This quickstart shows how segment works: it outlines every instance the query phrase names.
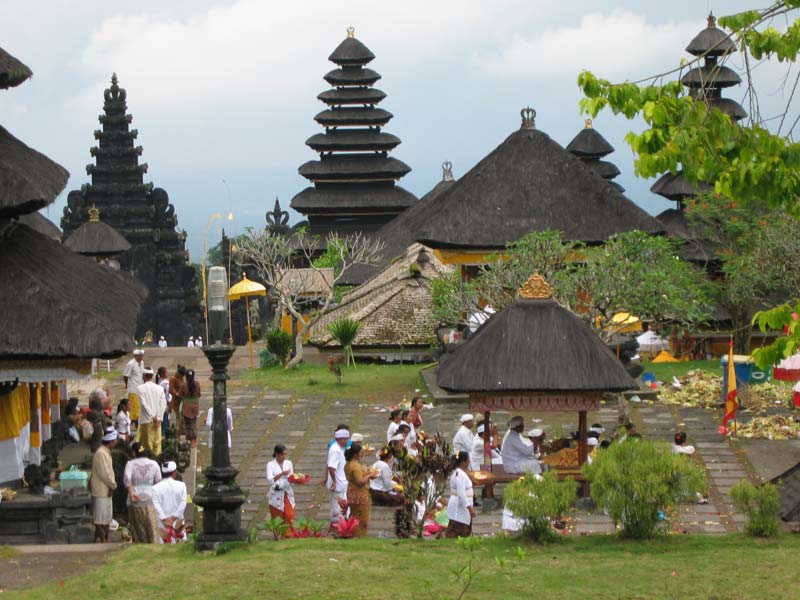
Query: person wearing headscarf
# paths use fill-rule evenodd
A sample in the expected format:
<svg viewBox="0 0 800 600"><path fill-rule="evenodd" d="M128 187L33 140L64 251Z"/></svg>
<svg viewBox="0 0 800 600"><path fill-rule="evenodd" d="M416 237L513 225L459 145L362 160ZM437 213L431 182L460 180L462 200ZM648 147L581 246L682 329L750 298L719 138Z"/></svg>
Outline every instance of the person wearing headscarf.
<svg viewBox="0 0 800 600"><path fill-rule="evenodd" d="M587 451L588 449L587 460L588 464L592 464L593 460L596 458L600 443L599 438L595 437L587 437Z"/></svg>
<svg viewBox="0 0 800 600"><path fill-rule="evenodd" d="M485 425L483 421L479 421L473 441L473 445L470 452L471 461L470 466L471 471L480 471L485 459L485 438L484 440ZM498 443L496 427L493 423L490 426L491 431L490 440L490 450L491 464L502 464L502 459L498 447Z"/></svg>
<svg viewBox="0 0 800 600"><path fill-rule="evenodd" d="M375 472L364 468L360 461L363 453L360 443L353 443L349 449L345 450L345 474L347 481L347 499L351 517L359 520L353 536L359 538L367 537L367 533L371 509L370 482L379 475Z"/></svg>
<svg viewBox="0 0 800 600"><path fill-rule="evenodd" d="M528 432L527 436L529 440L533 445L533 457L540 460L544 447L544 442L546 435L543 429L539 428L534 428Z"/></svg>
<svg viewBox="0 0 800 600"><path fill-rule="evenodd" d="M192 336L190 336L188 341L187 343L187 347L190 348L194 348L195 346L194 337Z"/></svg>
<svg viewBox="0 0 800 600"><path fill-rule="evenodd" d="M159 385L153 382L154 371L147 367L143 373L144 383L138 387L138 394L140 405L139 427L137 433L136 439L155 456L161 455L162 438L161 421L166 410L166 400L164 389Z"/></svg>
<svg viewBox="0 0 800 600"><path fill-rule="evenodd" d="M534 456L534 445L529 441L523 438L524 422L521 416L515 416L509 422L509 429L504 438L501 445L501 454L505 473L527 473L540 474L542 470L539 462Z"/></svg>
<svg viewBox="0 0 800 600"><path fill-rule="evenodd" d="M474 436L472 429L474 422L474 418L472 414L463 414L460 419L461 425L454 437L453 442L453 451L456 453L464 452L469 455L472 450L474 440Z"/></svg>
<svg viewBox="0 0 800 600"><path fill-rule="evenodd" d="M470 454L462 451L456 454L454 458L455 468L450 478L450 496L447 506L447 514L449 521L445 537L451 538L462 537L469 537L472 533L472 520L476 514L473 496L473 485L467 473L470 462Z"/></svg>
<svg viewBox="0 0 800 600"><path fill-rule="evenodd" d="M109 528L113 515L113 508L112 495L117 486L113 468L111 451L117 443L118 435L114 427L108 427L101 437L101 445L95 450L92 461L92 467L90 479L90 486L92 501L93 522L95 526L94 542L99 543L108 542Z"/></svg>
<svg viewBox="0 0 800 600"><path fill-rule="evenodd" d="M187 503L187 489L185 483L177 479L177 464L173 461L166 461L161 468L163 479L152 487L152 501L157 520L157 525L159 532L159 543L167 542L172 543L184 538L184 514Z"/></svg>
<svg viewBox="0 0 800 600"><path fill-rule="evenodd" d="M344 452L350 437L350 432L346 429L339 429L334 433L335 443L328 449L326 487L330 493L330 515L332 523L338 522L339 517L346 515L346 507L348 482L345 473L346 458Z"/></svg>
<svg viewBox="0 0 800 600"><path fill-rule="evenodd" d="M374 504L380 506L400 506L404 504L404 496L393 489L396 483L393 477L392 466L395 460L392 452L388 447L384 447L378 454L378 459L372 466L372 470L377 473L376 477L370 481L370 495Z"/></svg>
<svg viewBox="0 0 800 600"><path fill-rule="evenodd" d="M200 404L201 390L200 385L195 378L195 371L192 369L186 369L186 383L180 409L183 426L183 430L192 447L197 447L197 422L200 411Z"/></svg>
<svg viewBox="0 0 800 600"><path fill-rule="evenodd" d="M296 503L292 486L288 479L294 472L292 463L288 458L288 450L283 444L277 444L273 452L273 459L266 465L266 482L271 486L268 495L268 501L271 518L280 517L291 528L284 533L288 537L294 529L293 524Z"/></svg>
<svg viewBox="0 0 800 600"><path fill-rule="evenodd" d="M144 383L143 375L144 369L143 360L144 350L140 348L136 348L133 352L133 357L126 365L123 375L124 384L125 383L130 405L130 412L132 423L134 428L138 427L138 422L140 414L140 410L138 392L138 387Z"/></svg>
<svg viewBox="0 0 800 600"><path fill-rule="evenodd" d="M128 508L129 526L133 542L138 543L157 543L158 537L157 519L152 500L153 486L162 480L161 470L158 463L146 456L146 448L139 442L135 442L131 448L133 458L126 463L124 471L123 481L128 494L127 504Z"/></svg>
<svg viewBox="0 0 800 600"><path fill-rule="evenodd" d="M168 344L164 336L160 336L159 342L158 343L158 347L161 348L167 348Z"/></svg>

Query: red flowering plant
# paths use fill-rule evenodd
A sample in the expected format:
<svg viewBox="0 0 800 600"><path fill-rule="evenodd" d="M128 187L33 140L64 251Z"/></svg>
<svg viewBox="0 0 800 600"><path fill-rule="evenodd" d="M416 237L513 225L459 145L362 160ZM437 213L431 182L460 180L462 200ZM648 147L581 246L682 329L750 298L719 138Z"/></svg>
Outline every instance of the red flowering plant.
<svg viewBox="0 0 800 600"><path fill-rule="evenodd" d="M307 538L312 537L319 538L323 536L323 533L327 523L323 521L317 521L307 518L303 518L298 521L297 527L293 530L292 535L293 538Z"/></svg>
<svg viewBox="0 0 800 600"><path fill-rule="evenodd" d="M337 522L332 525L340 538L353 538L355 531L359 524L359 520L355 517L345 518L340 516Z"/></svg>

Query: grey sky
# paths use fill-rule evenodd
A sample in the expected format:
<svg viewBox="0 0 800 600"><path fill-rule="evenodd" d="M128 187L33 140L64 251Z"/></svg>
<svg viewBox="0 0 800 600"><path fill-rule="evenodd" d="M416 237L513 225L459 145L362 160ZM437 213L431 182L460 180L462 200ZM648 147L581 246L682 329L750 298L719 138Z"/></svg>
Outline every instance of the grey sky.
<svg viewBox="0 0 800 600"><path fill-rule="evenodd" d="M321 77L334 66L326 59L351 26L377 57L370 66L384 76L377 85L389 95L382 105L396 116L385 129L404 141L392 154L414 169L400 184L421 197L441 178L440 162L451 159L458 178L519 126L519 108L530 104L538 111L537 127L565 146L582 126L576 77L584 67L612 80L633 79L677 66L691 37L704 26L709 7L721 15L751 7L751 1L606 2L495 0L373 2L268 2L264 0L140 0L134 3L96 0L0 0L0 22L5 26L1 46L33 68L33 80L0 96L1 121L14 135L63 164L71 173L68 191L89 181L84 171L110 73L115 70L128 93L128 103L149 170L146 179L169 192L194 258L198 260L209 215L232 208L236 219L224 227L238 233L246 226L264 226L264 214L278 196L284 206L308 183L295 172L300 164L315 157L304 139L321 130L312 119L322 106L315 96L328 87ZM650 183L634 178L632 157L622 137L636 124L604 112L594 124L617 150L610 158L623 172L617 180L627 188L629 197L653 214L671 206L648 192ZM48 216L58 224L67 192L50 209ZM767 66L763 78L776 90L777 71ZM779 104L784 92L779 90L763 102ZM211 246L220 238L216 226L208 239ZM743 90L735 89L726 94L740 101Z"/></svg>

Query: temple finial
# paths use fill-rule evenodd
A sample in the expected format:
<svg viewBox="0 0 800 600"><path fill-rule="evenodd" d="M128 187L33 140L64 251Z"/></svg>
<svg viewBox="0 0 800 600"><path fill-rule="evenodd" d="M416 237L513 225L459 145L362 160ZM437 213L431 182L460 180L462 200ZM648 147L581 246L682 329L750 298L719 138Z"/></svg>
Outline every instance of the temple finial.
<svg viewBox="0 0 800 600"><path fill-rule="evenodd" d="M100 210L95 207L97 206L93 205L88 211L89 215L89 222L99 222L100 220Z"/></svg>
<svg viewBox="0 0 800 600"><path fill-rule="evenodd" d="M526 299L548 299L553 297L553 290L541 275L537 271L525 282L518 292L519 298Z"/></svg>
<svg viewBox="0 0 800 600"><path fill-rule="evenodd" d="M452 170L452 163L449 161L445 161L442 163L443 177L442 181L454 181Z"/></svg>
<svg viewBox="0 0 800 600"><path fill-rule="evenodd" d="M351 26L346 29L347 34L347 38L354 38L355 27Z"/></svg>
<svg viewBox="0 0 800 600"><path fill-rule="evenodd" d="M535 118L537 113L533 108L529 107L524 107L520 112L522 118L522 122L521 129L525 130L528 129L535 129Z"/></svg>
<svg viewBox="0 0 800 600"><path fill-rule="evenodd" d="M712 12L709 12L709 14L707 18L707 27L710 28L715 28L716 26L716 19Z"/></svg>
<svg viewBox="0 0 800 600"><path fill-rule="evenodd" d="M116 73L114 71L112 74L111 80L111 84L114 85L118 85L118 78Z"/></svg>
<svg viewBox="0 0 800 600"><path fill-rule="evenodd" d="M593 127L592 119L590 118L586 118L585 121L585 128L588 129L592 129Z"/></svg>

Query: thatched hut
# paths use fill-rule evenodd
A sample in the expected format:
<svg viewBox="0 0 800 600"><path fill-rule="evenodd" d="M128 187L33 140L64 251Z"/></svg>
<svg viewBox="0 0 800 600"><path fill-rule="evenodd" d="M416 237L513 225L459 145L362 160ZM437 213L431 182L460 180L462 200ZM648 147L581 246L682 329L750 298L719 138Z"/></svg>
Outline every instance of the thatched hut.
<svg viewBox="0 0 800 600"><path fill-rule="evenodd" d="M655 233L663 231L663 226L625 196L610 182L599 175L579 158L534 127L535 110L522 109L523 120L521 129L513 133L418 216L422 224L416 235L417 241L435 249L444 261L465 265L485 264L486 256L504 248L507 244L533 231L560 230L566 240L601 243L616 234L633 230Z"/></svg>
<svg viewBox="0 0 800 600"><path fill-rule="evenodd" d="M419 244L412 244L402 257L344 296L338 306L320 319L313 329L310 341L322 348L338 347L328 328L330 324L342 318L347 318L360 322L361 326L352 348L362 356L371 356L390 359L399 352L428 358L431 346L436 343L435 331L436 325L432 312L431 281L452 268L438 260L430 250Z"/></svg>
<svg viewBox="0 0 800 600"><path fill-rule="evenodd" d="M123 236L112 227L100 220L100 210L92 206L89 210L89 220L80 226L64 240L64 246L77 253L98 259L107 258L120 255L130 249L131 245L124 236Z"/></svg>
<svg viewBox="0 0 800 600"><path fill-rule="evenodd" d="M448 391L469 393L470 410L486 412L487 423L491 410L538 411L575 411L579 413L579 466L585 462L587 454L587 412L599 410L602 392L620 392L638 387L611 350L603 342L588 324L556 302L551 289L541 276L534 274L521 289L516 303L492 315L452 356L445 359L439 366L438 385Z"/></svg>
<svg viewBox="0 0 800 600"><path fill-rule="evenodd" d="M20 216L17 220L21 223L29 227L35 231L44 235L49 238L60 242L62 234L59 227L39 212L25 214Z"/></svg>

